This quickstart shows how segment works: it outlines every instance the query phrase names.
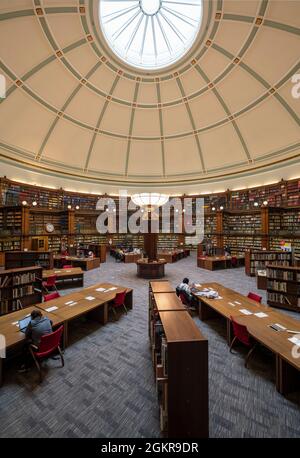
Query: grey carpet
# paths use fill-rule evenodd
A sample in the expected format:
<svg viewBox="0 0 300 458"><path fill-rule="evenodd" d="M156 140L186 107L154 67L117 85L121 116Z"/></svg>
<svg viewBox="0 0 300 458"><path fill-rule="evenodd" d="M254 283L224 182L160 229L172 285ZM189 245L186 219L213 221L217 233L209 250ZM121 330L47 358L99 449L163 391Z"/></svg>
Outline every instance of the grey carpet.
<svg viewBox="0 0 300 458"><path fill-rule="evenodd" d="M136 265L115 263L111 258L98 269L85 273L85 286L101 281L110 281L134 288L134 308L127 316L123 315L117 322L112 322L103 327L90 321L78 320L71 328L72 343L65 353L66 366L62 369L57 361L50 360L45 366L45 381L39 386L34 369L27 374L16 374L16 361L8 365L4 384L0 391L1 437L160 437L158 411L147 331L148 281L136 278ZM235 354L230 354L225 338L225 327L223 321L217 319L202 323L195 317L195 321L209 341L210 417L210 437L300 437L300 402L298 393L287 399L277 393L274 385L275 367L272 355L262 349L256 353L248 369L244 368L244 350L238 348ZM250 290L256 292L255 279L246 277L243 268L232 270L210 272L197 268L195 255L166 267L167 277L175 287L186 274L195 282L216 281L245 294ZM65 290L62 294L67 294L72 290Z"/></svg>

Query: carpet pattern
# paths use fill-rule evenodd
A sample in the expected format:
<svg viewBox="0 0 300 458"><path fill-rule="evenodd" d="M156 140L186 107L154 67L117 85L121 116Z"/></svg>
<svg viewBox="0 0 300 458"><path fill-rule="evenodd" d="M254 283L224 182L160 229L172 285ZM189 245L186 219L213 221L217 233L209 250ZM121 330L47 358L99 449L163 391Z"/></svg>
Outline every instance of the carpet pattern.
<svg viewBox="0 0 300 458"><path fill-rule="evenodd" d="M0 390L0 413L2 420L0 437L146 437L160 437L158 408L147 334L148 281L136 278L136 265L117 263L111 259L100 268L85 273L85 287L101 281L108 281L134 288L134 307L127 315L122 315L117 322L111 322L104 326L82 319L75 321L70 331L71 344L65 351L65 368L60 368L60 361L49 360L44 367L46 377L40 386L35 369L26 374L16 374L17 361L8 362L3 386ZM203 323L196 317L195 322L209 341L210 437L300 437L300 396L298 392L287 399L276 392L274 383L275 377L275 361L267 350L261 349L256 352L247 370L244 366L245 351L240 347L230 355L225 338L225 326L220 318ZM217 281L246 295L250 291L257 292L255 279L245 276L243 268L211 272L196 267L196 260L194 255L166 267L167 278L175 287L185 275L195 282ZM260 292L265 303L265 292ZM71 289L61 292L67 295ZM299 320L299 315L293 314Z"/></svg>

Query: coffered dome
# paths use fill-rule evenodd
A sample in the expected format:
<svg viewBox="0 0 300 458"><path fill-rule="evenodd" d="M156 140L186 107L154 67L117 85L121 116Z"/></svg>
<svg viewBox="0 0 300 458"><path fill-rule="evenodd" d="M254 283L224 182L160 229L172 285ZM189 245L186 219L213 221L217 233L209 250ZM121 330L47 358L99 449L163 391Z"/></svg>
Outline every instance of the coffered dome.
<svg viewBox="0 0 300 458"><path fill-rule="evenodd" d="M108 33L100 24L99 18L109 2L94 1L82 0L1 0L0 8L1 73L6 76L7 92L0 105L0 160L53 176L57 175L100 183L139 186L198 183L267 170L299 160L300 145L299 124L300 99L294 98L292 76L299 73L300 19L299 1L277 1L185 0L177 3L197 4L202 10L197 10L196 38L191 35L178 54L166 52L166 42L162 62L149 65L149 57L154 51L139 54L140 63L132 63L142 41L133 50L133 57L120 56L120 49L114 51ZM133 1L139 4L148 18L148 27L157 11L149 13L146 3ZM146 18L138 40L142 40L145 29ZM180 21L177 17L173 24L178 30ZM105 12L115 17L118 13L114 10ZM132 38L132 29L123 46ZM186 22L191 13L184 13ZM174 7L172 0L166 8ZM163 26L167 30L167 19Z"/></svg>

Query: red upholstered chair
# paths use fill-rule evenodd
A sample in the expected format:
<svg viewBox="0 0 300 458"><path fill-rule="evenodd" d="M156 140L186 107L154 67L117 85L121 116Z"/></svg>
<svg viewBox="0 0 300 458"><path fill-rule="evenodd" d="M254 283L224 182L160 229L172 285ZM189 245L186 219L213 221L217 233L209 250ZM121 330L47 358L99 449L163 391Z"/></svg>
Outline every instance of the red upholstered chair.
<svg viewBox="0 0 300 458"><path fill-rule="evenodd" d="M63 269L72 269L73 266L71 265L63 265Z"/></svg>
<svg viewBox="0 0 300 458"><path fill-rule="evenodd" d="M46 291L48 293L49 293L49 289L54 288L57 292L56 283L57 277L56 275L52 275L48 277L47 280L42 283L43 287Z"/></svg>
<svg viewBox="0 0 300 458"><path fill-rule="evenodd" d="M116 295L114 299L111 303L111 308L113 311L115 317L117 317L117 314L116 309L118 309L122 306L124 310L127 315L127 309L125 303L126 293L127 295L126 289L125 291L118 293L116 293Z"/></svg>
<svg viewBox="0 0 300 458"><path fill-rule="evenodd" d="M44 302L46 302L57 298L61 296L60 295L56 290L55 292L48 294L44 296Z"/></svg>
<svg viewBox="0 0 300 458"><path fill-rule="evenodd" d="M233 267L237 267L238 261L236 256L232 256L231 259L231 266Z"/></svg>
<svg viewBox="0 0 300 458"><path fill-rule="evenodd" d="M259 295L255 293L251 292L249 292L247 297L259 303L261 303L262 299L263 298Z"/></svg>
<svg viewBox="0 0 300 458"><path fill-rule="evenodd" d="M179 295L179 297L183 305L188 306L189 306L189 304L184 294L185 293L180 292Z"/></svg>
<svg viewBox="0 0 300 458"><path fill-rule="evenodd" d="M237 340L238 341L245 345L245 346L249 348L249 350L245 360L245 366L246 368L250 358L252 354L257 345L257 343L253 341L247 329L247 327L236 322L232 316L230 318L232 323L234 336L230 346L230 351L232 354L232 349Z"/></svg>
<svg viewBox="0 0 300 458"><path fill-rule="evenodd" d="M42 382L42 372L40 362L45 359L51 356L55 353L59 353L63 368L64 364L64 359L60 347L60 341L62 336L63 330L63 324L55 331L49 334L43 335L40 342L39 347L32 345L29 348L30 352L32 356L36 366L39 372L40 382Z"/></svg>

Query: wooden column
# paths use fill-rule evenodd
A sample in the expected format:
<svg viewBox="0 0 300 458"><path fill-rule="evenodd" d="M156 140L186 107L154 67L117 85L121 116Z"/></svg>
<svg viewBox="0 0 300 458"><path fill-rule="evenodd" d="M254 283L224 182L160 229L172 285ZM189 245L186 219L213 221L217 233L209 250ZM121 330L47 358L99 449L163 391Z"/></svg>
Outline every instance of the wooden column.
<svg viewBox="0 0 300 458"><path fill-rule="evenodd" d="M70 248L70 245L74 245L75 241L75 237L74 239L75 233L75 212L72 208L71 210L68 210L68 245Z"/></svg>
<svg viewBox="0 0 300 458"><path fill-rule="evenodd" d="M269 247L269 208L267 207L262 207L261 210L261 225L262 241L261 239L262 244L262 248L266 248L268 251Z"/></svg>
<svg viewBox="0 0 300 458"><path fill-rule="evenodd" d="M144 250L149 260L149 261L156 260L157 260L157 246L158 234L156 233L147 233L149 234L144 234Z"/></svg>
<svg viewBox="0 0 300 458"><path fill-rule="evenodd" d="M223 249L224 247L223 227L223 211L218 210L216 216L216 222L217 240L217 247Z"/></svg>
<svg viewBox="0 0 300 458"><path fill-rule="evenodd" d="M21 250L27 249L31 249L31 245L29 235L30 215L30 209L27 207L22 207L21 214L22 212L22 229L21 246Z"/></svg>

